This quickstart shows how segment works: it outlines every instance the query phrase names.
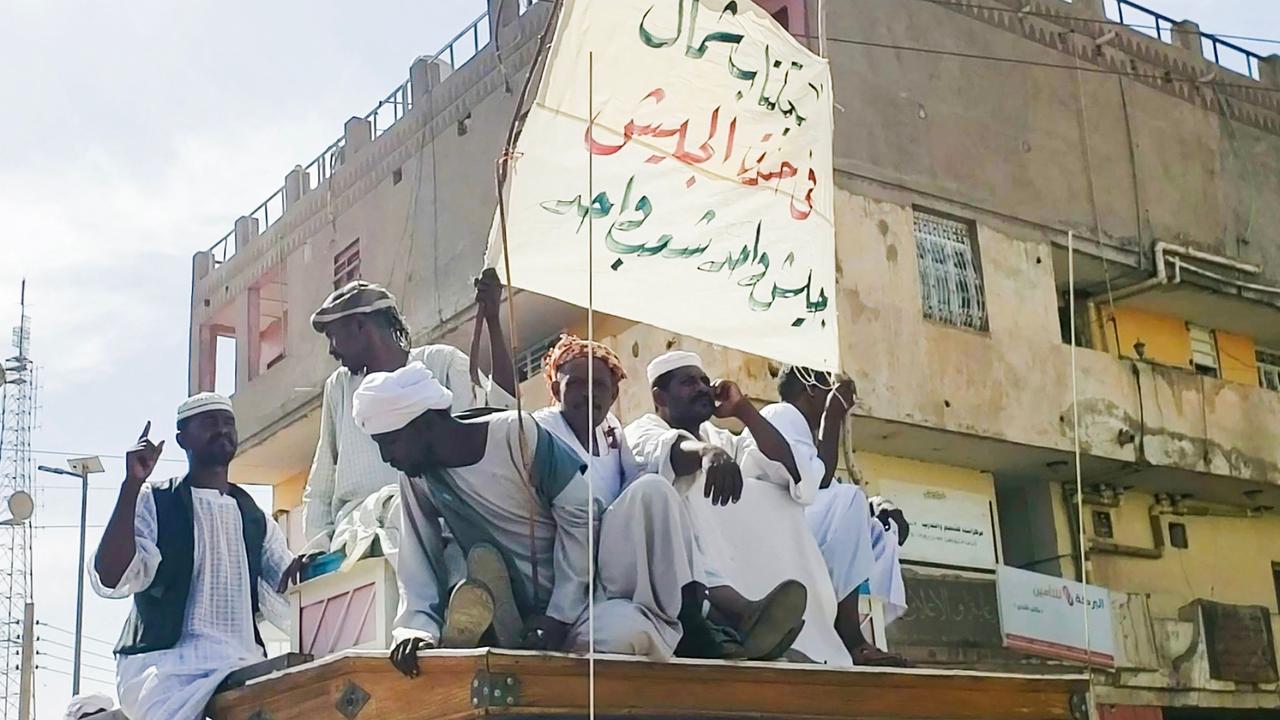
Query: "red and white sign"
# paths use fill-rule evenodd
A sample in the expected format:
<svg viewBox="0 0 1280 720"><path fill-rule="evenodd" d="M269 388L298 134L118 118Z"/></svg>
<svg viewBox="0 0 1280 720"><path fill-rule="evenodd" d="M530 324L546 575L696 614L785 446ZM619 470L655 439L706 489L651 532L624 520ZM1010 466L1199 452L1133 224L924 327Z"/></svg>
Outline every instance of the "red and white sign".
<svg viewBox="0 0 1280 720"><path fill-rule="evenodd" d="M1115 667L1115 644L1112 627L1110 591L1100 587L1001 565L997 569L997 584L1001 627L1005 647L1035 655L1106 667Z"/></svg>

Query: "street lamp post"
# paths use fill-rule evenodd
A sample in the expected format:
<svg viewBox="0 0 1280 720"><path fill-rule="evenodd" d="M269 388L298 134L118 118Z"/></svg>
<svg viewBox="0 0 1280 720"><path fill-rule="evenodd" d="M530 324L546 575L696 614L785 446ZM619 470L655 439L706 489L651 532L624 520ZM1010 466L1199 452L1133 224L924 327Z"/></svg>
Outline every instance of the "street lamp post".
<svg viewBox="0 0 1280 720"><path fill-rule="evenodd" d="M28 594L24 607L22 624L20 677L19 686L19 720L29 720L31 716L33 668L34 662L34 606ZM22 527L32 516L34 509L34 501L30 494L22 490L17 490L10 495L6 502L9 512L9 518L0 521L0 526L6 526L15 529Z"/></svg>
<svg viewBox="0 0 1280 720"><path fill-rule="evenodd" d="M77 576L77 597L74 648L72 695L78 695L80 689L83 628L83 612L87 515L88 475L96 473L100 473L104 471L101 461L96 455L68 460L69 470L39 465L38 470L52 473L76 477L81 480L81 498L79 556Z"/></svg>

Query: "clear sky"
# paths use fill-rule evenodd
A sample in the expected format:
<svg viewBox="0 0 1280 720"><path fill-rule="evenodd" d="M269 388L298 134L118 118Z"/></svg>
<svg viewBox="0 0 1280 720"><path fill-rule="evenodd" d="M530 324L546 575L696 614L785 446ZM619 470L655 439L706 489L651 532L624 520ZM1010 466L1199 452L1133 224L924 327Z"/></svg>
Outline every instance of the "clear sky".
<svg viewBox="0 0 1280 720"><path fill-rule="evenodd" d="M415 56L433 53L484 9L482 0L410 0L356 4L323 0L260 2L241 0L136 0L126 3L7 0L0 6L0 134L4 149L0 166L0 349L7 357L8 328L16 322L19 280L28 277L28 298L41 381L40 410L34 441L38 463L61 465L67 454L103 454L107 472L94 478L89 501L89 548L95 548L123 475L119 458L149 418L155 422L152 438L169 440L160 474L181 474L181 455L172 441L174 408L185 397L191 256L228 232L235 217L250 211L278 187L289 168L309 161L339 135L347 117L363 114L405 78ZM43 475L37 477L36 600L39 621L37 700L38 720L61 719L69 694L71 628L74 624L78 490L71 478ZM1144 0L1144 4L1169 16L1197 20L1205 31L1280 38L1280 4L1271 0ZM112 692L110 646L129 606L86 593L86 689ZM1280 47L1239 41L1265 55ZM906 0L827 0L831 2L885 2Z"/></svg>

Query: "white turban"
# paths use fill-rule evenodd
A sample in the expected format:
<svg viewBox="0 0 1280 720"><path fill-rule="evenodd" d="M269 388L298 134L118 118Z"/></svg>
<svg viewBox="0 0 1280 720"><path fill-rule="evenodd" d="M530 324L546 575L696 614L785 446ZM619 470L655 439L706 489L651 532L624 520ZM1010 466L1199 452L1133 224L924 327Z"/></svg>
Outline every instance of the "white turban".
<svg viewBox="0 0 1280 720"><path fill-rule="evenodd" d="M115 702L105 695L99 693L79 695L72 699L64 717L68 720L79 720L112 710L115 706Z"/></svg>
<svg viewBox="0 0 1280 720"><path fill-rule="evenodd" d="M367 375L353 394L353 419L360 428L370 435L377 435L400 430L424 412L431 410L449 410L452 406L453 394L443 386L421 362L413 362L400 369L390 373L382 372Z"/></svg>
<svg viewBox="0 0 1280 720"><path fill-rule="evenodd" d="M683 367L702 367L702 360L699 355L691 352L677 350L666 353L652 360L647 367L646 373L648 382L651 386L658 377L672 370Z"/></svg>
<svg viewBox="0 0 1280 720"><path fill-rule="evenodd" d="M210 392L205 392L190 397L179 405L177 412L177 421L179 422L196 415L206 412L218 410L224 410L228 412L233 412L233 408L229 399L224 396Z"/></svg>

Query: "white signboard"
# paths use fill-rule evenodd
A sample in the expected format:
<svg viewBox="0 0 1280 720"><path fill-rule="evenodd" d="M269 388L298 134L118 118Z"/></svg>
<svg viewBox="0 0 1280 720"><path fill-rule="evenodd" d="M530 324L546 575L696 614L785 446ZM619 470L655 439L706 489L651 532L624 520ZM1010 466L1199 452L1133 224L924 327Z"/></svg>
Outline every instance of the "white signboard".
<svg viewBox="0 0 1280 720"><path fill-rule="evenodd" d="M998 598L1002 632L1006 647L1035 655L1111 667L1115 665L1115 645L1112 627L1110 592L1106 589L1056 577L1000 565L997 572ZM1088 615L1088 639L1086 643L1086 607Z"/></svg>
<svg viewBox="0 0 1280 720"><path fill-rule="evenodd" d="M997 561L990 502L987 497L979 494L891 480L876 480L877 493L901 508L910 526L909 539L899 552L902 561L917 561L966 568L995 569Z"/></svg>
<svg viewBox="0 0 1280 720"><path fill-rule="evenodd" d="M513 156L508 187L507 238L512 285L585 307L590 273L594 309L786 362L828 369L837 367L832 147L832 87L828 62L810 52L750 0L566 0L546 71ZM488 262L501 269L501 233L495 221Z"/></svg>

